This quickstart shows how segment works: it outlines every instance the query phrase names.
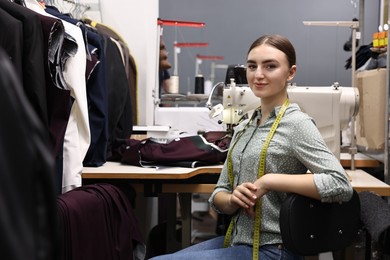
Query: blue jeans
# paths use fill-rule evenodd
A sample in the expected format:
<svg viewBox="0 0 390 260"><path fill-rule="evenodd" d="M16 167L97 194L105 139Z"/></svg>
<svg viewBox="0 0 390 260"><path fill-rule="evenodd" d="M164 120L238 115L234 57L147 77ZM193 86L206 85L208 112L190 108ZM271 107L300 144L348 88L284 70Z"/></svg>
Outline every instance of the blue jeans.
<svg viewBox="0 0 390 260"><path fill-rule="evenodd" d="M174 253L170 254L153 257L151 260L174 260L178 259L183 260L190 260L197 259L206 260L211 259L238 260L236 259L243 260L252 259L252 247L245 245L239 245L226 248L223 247L224 236L220 236L215 238L199 243ZM259 255L259 259L264 260L303 260L304 256L299 256L284 248L280 248L276 245L265 245L260 247Z"/></svg>

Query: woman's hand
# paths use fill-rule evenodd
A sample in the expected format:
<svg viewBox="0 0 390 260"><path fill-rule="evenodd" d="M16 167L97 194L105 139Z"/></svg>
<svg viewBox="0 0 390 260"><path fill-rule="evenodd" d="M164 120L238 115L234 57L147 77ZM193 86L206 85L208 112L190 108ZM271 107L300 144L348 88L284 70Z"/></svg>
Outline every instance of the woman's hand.
<svg viewBox="0 0 390 260"><path fill-rule="evenodd" d="M260 198L264 195L270 190L267 186L268 181L274 176L270 174L265 174L267 175L264 175L260 178L258 179L253 183L256 188L256 192L255 193L258 198Z"/></svg>
<svg viewBox="0 0 390 260"><path fill-rule="evenodd" d="M253 207L255 206L258 196L256 195L257 189L256 185L252 183L248 182L240 184L236 187L230 197L230 204L232 205L236 205L246 211L247 211L249 215L252 210L253 212Z"/></svg>
<svg viewBox="0 0 390 260"><path fill-rule="evenodd" d="M254 200L251 201L251 203L250 207L244 208L244 212L253 218L257 217L256 216L256 208L255 208L257 200L267 193L269 191L265 186L264 182L262 180L264 177L257 179L251 186L251 190L255 193L251 195ZM254 189L253 187L254 185Z"/></svg>

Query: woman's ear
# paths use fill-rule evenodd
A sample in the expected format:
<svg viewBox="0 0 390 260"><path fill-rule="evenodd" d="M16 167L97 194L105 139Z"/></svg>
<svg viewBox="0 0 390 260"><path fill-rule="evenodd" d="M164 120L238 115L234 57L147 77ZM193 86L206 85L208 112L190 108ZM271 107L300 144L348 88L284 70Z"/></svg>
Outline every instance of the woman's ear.
<svg viewBox="0 0 390 260"><path fill-rule="evenodd" d="M293 79L296 73L296 65L295 65L291 66L291 67L289 71L288 79L286 80L291 81Z"/></svg>

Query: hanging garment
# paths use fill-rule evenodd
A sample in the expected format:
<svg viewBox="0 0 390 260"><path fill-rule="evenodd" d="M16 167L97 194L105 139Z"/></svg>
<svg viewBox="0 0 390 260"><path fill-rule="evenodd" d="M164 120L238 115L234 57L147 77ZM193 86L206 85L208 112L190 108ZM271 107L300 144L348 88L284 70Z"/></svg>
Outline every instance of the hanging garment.
<svg viewBox="0 0 390 260"><path fill-rule="evenodd" d="M356 52L356 69L358 69L364 65L370 58L372 55L370 48L372 48L372 42L371 44L365 45L360 46ZM345 69L349 69L352 68L352 57L351 57L346 60Z"/></svg>
<svg viewBox="0 0 390 260"><path fill-rule="evenodd" d="M105 52L107 57L106 65L107 67L106 72L108 91L108 130L109 136L107 150L107 155L108 161L111 156L114 142L118 139L123 139L130 138L132 131L133 124L132 117L132 107L128 82L126 72L122 62L120 53L115 43L111 39L106 37L106 47Z"/></svg>
<svg viewBox="0 0 390 260"><path fill-rule="evenodd" d="M8 56L11 62L15 69L15 74L16 72L18 78L22 83L23 81L22 53L23 49L23 26L22 22L14 17L4 10L0 8L0 26L2 30L0 34L0 46L5 52Z"/></svg>
<svg viewBox="0 0 390 260"><path fill-rule="evenodd" d="M113 40L118 46L118 48L121 52L121 54L125 68L125 69L129 83L130 95L131 101L132 115L133 125L137 125L138 121L137 112L137 103L138 105L137 96L137 69L136 64L134 58L131 54L129 49L126 43L122 37L116 32L111 28L104 24L93 21L91 19L85 18L83 21L96 29L99 34L107 36Z"/></svg>
<svg viewBox="0 0 390 260"><path fill-rule="evenodd" d="M62 170L62 146L66 127L68 121L71 101L69 90L65 90L61 72L58 68L61 61L62 46L64 41L64 28L60 20L44 16L32 10L18 5L14 3L1 3L4 10L23 22L29 25L23 25L22 36L21 42L25 43L20 61L22 69L19 74L21 79L29 79L29 81L22 81L27 94L28 99L33 105L37 100L41 100L41 110L45 115L45 125L51 141L52 155L57 161L56 174L58 186L58 192L61 192ZM32 64L30 58L35 56L36 53L42 55L36 64ZM29 24L28 18L33 17L39 21ZM28 33L31 31L37 31L41 32L34 35ZM39 80L42 75L36 71L43 72L44 77L42 81ZM39 37L32 40L32 44L26 40L34 37ZM12 58L13 54L12 49L7 51ZM40 82L43 84L35 87L35 82ZM19 46L16 40L14 45ZM39 115L39 110L35 109ZM16 39L11 36L10 39ZM34 55L30 54L34 51ZM31 47L35 49L30 50ZM20 62L13 62L17 64ZM34 44L35 42L40 44Z"/></svg>
<svg viewBox="0 0 390 260"><path fill-rule="evenodd" d="M60 194L62 190L61 186L63 175L63 145L65 133L69 119L72 100L71 99L70 93L63 78L63 74L59 67L60 65L63 52L62 49L65 39L65 30L61 20L39 14L41 21L41 25L43 33L44 63L44 68L46 84L47 107L48 121L48 129L51 142L53 158L55 158L56 165L57 193Z"/></svg>
<svg viewBox="0 0 390 260"><path fill-rule="evenodd" d="M60 195L57 200L58 209L58 213L60 220L61 240L62 250L60 260L127 260L131 259L138 260L144 259L146 247L135 216L129 200L120 189L112 184L97 184L85 185Z"/></svg>
<svg viewBox="0 0 390 260"><path fill-rule="evenodd" d="M63 73L58 73L57 68L61 60L61 51L64 39L65 30L61 21L47 16L39 15L42 27L44 43L44 68L46 80L47 109L48 111L48 126L53 148L53 153L55 158L62 153L62 145L67 125L69 118L71 105L70 90L67 89L65 82L61 78Z"/></svg>
<svg viewBox="0 0 390 260"><path fill-rule="evenodd" d="M85 39L85 48L88 60L90 55L96 55L99 61L94 68L92 72L86 80L88 111L90 135L90 144L87 152L84 158L83 165L95 167L103 165L106 161L106 156L108 137L108 122L107 115L108 111L107 96L107 83L105 74L106 64L105 66L104 39L96 33L89 30L78 20L61 13L58 9L53 6L46 6L46 12L72 24L79 26Z"/></svg>
<svg viewBox="0 0 390 260"><path fill-rule="evenodd" d="M22 61L23 88L30 103L40 119L46 130L46 134L49 135L48 130L47 97L46 99L46 83L44 71L43 34L41 26L41 22L38 14L24 7L9 1L4 0L0 0L0 8L7 12L10 15L17 19L22 23L23 33L23 37L22 41L23 45L22 50L23 50Z"/></svg>
<svg viewBox="0 0 390 260"><path fill-rule="evenodd" d="M55 201L56 197L54 179L54 163L52 159L50 146L46 131L41 121L37 116L25 94L20 82L5 52L0 48L0 107L0 115L2 122L0 129L0 212L0 219L1 241L0 245L1 259L24 260L28 259L45 260L58 259L58 249L59 244Z"/></svg>

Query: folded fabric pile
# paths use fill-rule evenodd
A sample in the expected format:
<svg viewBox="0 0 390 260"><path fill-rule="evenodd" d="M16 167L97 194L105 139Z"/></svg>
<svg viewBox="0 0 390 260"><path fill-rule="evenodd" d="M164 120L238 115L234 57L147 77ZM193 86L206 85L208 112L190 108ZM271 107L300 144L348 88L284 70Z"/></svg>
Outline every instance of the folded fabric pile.
<svg viewBox="0 0 390 260"><path fill-rule="evenodd" d="M113 260L144 259L146 252L146 247L129 200L120 189L110 184L93 184L91 185L85 185L60 195L57 200L58 214L60 222L61 238L61 260Z"/></svg>

